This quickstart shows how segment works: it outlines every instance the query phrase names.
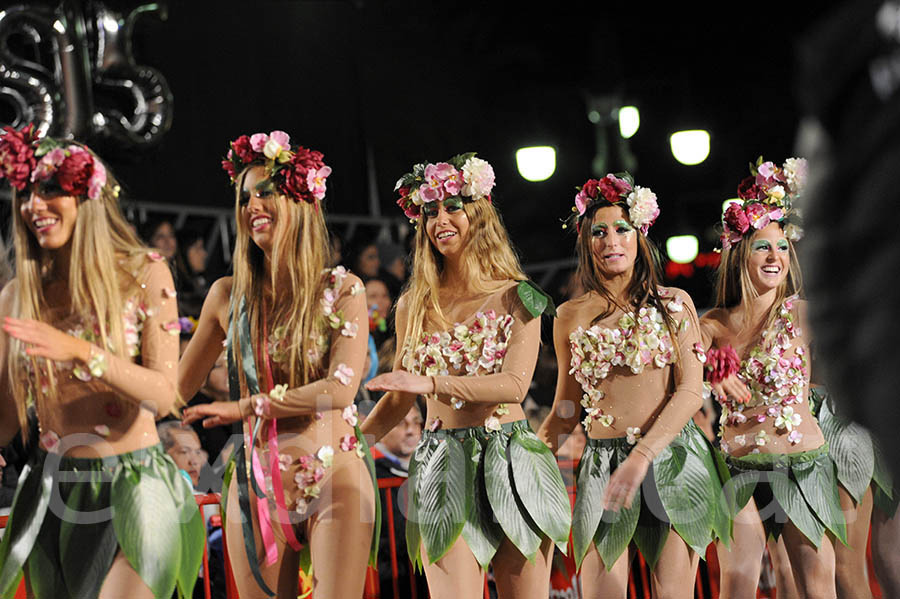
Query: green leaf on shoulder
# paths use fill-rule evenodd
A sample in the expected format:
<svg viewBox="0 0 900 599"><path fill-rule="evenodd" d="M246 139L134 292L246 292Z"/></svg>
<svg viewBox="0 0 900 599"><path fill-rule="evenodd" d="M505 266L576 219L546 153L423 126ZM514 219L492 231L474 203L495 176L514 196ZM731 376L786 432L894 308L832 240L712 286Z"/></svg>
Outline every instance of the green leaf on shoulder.
<svg viewBox="0 0 900 599"><path fill-rule="evenodd" d="M551 297L536 284L532 281L528 280L519 281L517 288L517 293L524 306L532 316L536 318L545 313L553 317L557 316L556 307Z"/></svg>

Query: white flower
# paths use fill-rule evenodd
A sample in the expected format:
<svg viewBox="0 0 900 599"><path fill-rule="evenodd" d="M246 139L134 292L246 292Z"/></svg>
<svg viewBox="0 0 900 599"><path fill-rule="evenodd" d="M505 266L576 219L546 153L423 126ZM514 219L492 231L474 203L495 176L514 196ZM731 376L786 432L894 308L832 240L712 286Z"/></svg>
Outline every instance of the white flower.
<svg viewBox="0 0 900 599"><path fill-rule="evenodd" d="M780 185L776 185L767 190L767 195L771 198L777 200L781 200L785 197L785 192L784 188Z"/></svg>
<svg viewBox="0 0 900 599"><path fill-rule="evenodd" d="M352 285L350 290L351 296L355 296L360 294L365 291L365 287L358 281Z"/></svg>
<svg viewBox="0 0 900 599"><path fill-rule="evenodd" d="M484 423L485 429L491 432L498 432L501 430L501 426L500 422L498 418L494 416L491 416L486 419Z"/></svg>
<svg viewBox="0 0 900 599"><path fill-rule="evenodd" d="M309 505L306 499L301 497L297 499L297 504L295 508L296 513L301 515L305 515Z"/></svg>
<svg viewBox="0 0 900 599"><path fill-rule="evenodd" d="M683 309L683 299L680 295L668 302L667 307L668 311L674 313L681 312Z"/></svg>
<svg viewBox="0 0 900 599"><path fill-rule="evenodd" d="M783 171L789 188L795 196L800 194L806 182L808 167L806 159L802 158L788 158L783 165Z"/></svg>
<svg viewBox="0 0 900 599"><path fill-rule="evenodd" d="M802 239L804 232L802 228L790 222L785 228L784 232L785 236L792 242L796 242Z"/></svg>
<svg viewBox="0 0 900 599"><path fill-rule="evenodd" d="M108 437L110 433L110 430L108 426L104 424L94 426L94 430L101 436L104 437Z"/></svg>
<svg viewBox="0 0 900 599"><path fill-rule="evenodd" d="M648 230L659 214L659 210L656 195L648 188L635 186L634 190L627 197L627 203L629 207L629 217L632 223L644 233Z"/></svg>
<svg viewBox="0 0 900 599"><path fill-rule="evenodd" d="M287 384L278 384L268 393L269 397L279 401L283 401L287 390L288 386Z"/></svg>
<svg viewBox="0 0 900 599"><path fill-rule="evenodd" d="M326 445L321 447L317 453L317 458L321 461L324 468L329 468L333 465L334 449L330 445Z"/></svg>
<svg viewBox="0 0 900 599"><path fill-rule="evenodd" d="M769 439L768 435L765 430L760 430L755 436L755 444L758 446L764 446L768 443Z"/></svg>
<svg viewBox="0 0 900 599"><path fill-rule="evenodd" d="M785 429L790 432L801 423L802 419L800 415L794 412L793 408L789 406L781 408L781 413L775 418L775 425L777 429Z"/></svg>
<svg viewBox="0 0 900 599"><path fill-rule="evenodd" d="M641 438L641 431L639 427L627 427L626 432L626 440L629 444L633 445L637 443L637 440Z"/></svg>
<svg viewBox="0 0 900 599"><path fill-rule="evenodd" d="M334 373L334 375L343 385L348 386L351 382L354 375L353 369L346 365L342 363L338 364L337 368Z"/></svg>
<svg viewBox="0 0 900 599"><path fill-rule="evenodd" d="M464 164L462 168L464 183L462 190L462 195L478 199L488 196L494 186L495 180L495 174L493 168L487 161L474 157L470 157Z"/></svg>
<svg viewBox="0 0 900 599"><path fill-rule="evenodd" d="M467 403L463 400L458 399L454 397L451 397L451 405L454 410L461 410L466 404Z"/></svg>
<svg viewBox="0 0 900 599"><path fill-rule="evenodd" d="M734 437L734 441L737 445L742 446L742 447L746 445L746 435L741 434L743 435L737 435Z"/></svg>
<svg viewBox="0 0 900 599"><path fill-rule="evenodd" d="M341 332L342 335L351 338L355 338L357 334L358 330L358 324L347 321L345 321Z"/></svg>

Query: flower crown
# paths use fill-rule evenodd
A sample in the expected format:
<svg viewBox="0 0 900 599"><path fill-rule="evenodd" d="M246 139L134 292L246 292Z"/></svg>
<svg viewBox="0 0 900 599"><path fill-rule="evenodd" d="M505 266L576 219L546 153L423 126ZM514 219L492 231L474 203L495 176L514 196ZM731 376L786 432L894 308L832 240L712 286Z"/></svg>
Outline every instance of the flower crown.
<svg viewBox="0 0 900 599"><path fill-rule="evenodd" d="M233 185L238 174L251 164L264 165L266 178L272 182L280 193L296 201L304 201L314 204L318 200L324 199L326 192L326 180L333 170L324 164L322 153L299 146L291 151L289 135L282 131L273 131L268 134L258 133L251 136L242 135L232 142L222 165Z"/></svg>
<svg viewBox="0 0 900 599"><path fill-rule="evenodd" d="M785 234L791 241L798 241L802 236L802 230L796 223L790 222L796 213L792 208L793 201L801 195L806 182L807 170L807 161L802 158L788 158L780 168L770 161L764 161L761 155L755 164L750 164L751 175L742 180L738 187L738 195L741 201L731 203L723 214L722 220L723 232L720 238L723 249L727 249L739 241L746 235L763 228L772 222L787 223L784 228Z"/></svg>
<svg viewBox="0 0 900 599"><path fill-rule="evenodd" d="M492 166L486 161L476 157L474 151L455 156L447 161L434 164L424 162L414 165L412 172L403 175L397 182L394 189L400 196L396 203L412 221L421 215L421 207L426 203L443 200L449 197L462 196L473 201L486 198L490 201L490 193L495 183L495 175Z"/></svg>
<svg viewBox="0 0 900 599"><path fill-rule="evenodd" d="M645 235L660 213L655 193L648 188L635 186L632 176L626 172L614 174L608 174L599 180L590 179L580 187L575 187L578 191L575 197L575 204L572 208L572 213L566 222L575 221L576 229L580 231L580 225L581 219L590 207L599 202L622 206L627 209L630 222ZM567 224L562 225L566 228Z"/></svg>
<svg viewBox="0 0 900 599"><path fill-rule="evenodd" d="M105 167L86 148L49 137L39 138L32 122L19 131L9 127L4 127L4 133L0 139L0 178L7 178L13 187L20 191L24 190L29 184L36 183L43 184L55 178L55 183L68 195L97 199L107 181L107 173ZM118 193L118 187L113 192Z"/></svg>

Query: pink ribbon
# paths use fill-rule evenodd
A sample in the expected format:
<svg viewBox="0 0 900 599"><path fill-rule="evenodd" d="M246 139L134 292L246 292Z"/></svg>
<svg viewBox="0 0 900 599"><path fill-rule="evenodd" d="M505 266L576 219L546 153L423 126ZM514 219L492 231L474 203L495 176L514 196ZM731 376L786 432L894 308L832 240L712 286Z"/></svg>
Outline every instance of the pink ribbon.
<svg viewBox="0 0 900 599"><path fill-rule="evenodd" d="M265 498L256 497L259 525L263 543L266 550L266 565L272 565L278 560L278 552L270 517L267 499ZM266 489L261 463L256 448L252 448L252 456L254 475L260 489ZM272 477L273 485L276 477ZM278 478L280 483L280 475Z"/></svg>

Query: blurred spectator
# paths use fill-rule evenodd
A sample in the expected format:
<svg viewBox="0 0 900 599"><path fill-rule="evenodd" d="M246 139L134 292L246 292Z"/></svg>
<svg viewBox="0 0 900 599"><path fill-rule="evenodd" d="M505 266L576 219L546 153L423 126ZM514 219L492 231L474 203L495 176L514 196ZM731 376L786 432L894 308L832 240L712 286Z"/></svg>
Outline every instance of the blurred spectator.
<svg viewBox="0 0 900 599"><path fill-rule="evenodd" d="M378 357L374 339L370 334L368 341L368 349L365 360L363 372L354 402L358 407L361 415L368 413L374 405L374 399L370 391L365 387L365 383L372 379L378 372Z"/></svg>
<svg viewBox="0 0 900 599"><path fill-rule="evenodd" d="M228 427L221 427L203 428L201 422L193 424L193 429L201 441L201 445L208 451L212 459L209 468L204 470L201 475L200 488L207 492L220 492L223 473L232 449L229 443L231 434ZM215 401L226 401L230 400L226 355L224 351L218 357L199 392L187 404L193 405Z"/></svg>
<svg viewBox="0 0 900 599"><path fill-rule="evenodd" d="M329 239L331 248L331 257L329 266L333 267L341 264L344 258L343 253L345 244L342 235L333 230L329 230L330 235Z"/></svg>
<svg viewBox="0 0 900 599"><path fill-rule="evenodd" d="M157 424L157 431L164 449L173 460L178 468L187 473L195 490L198 489L201 471L207 463L208 453L201 445L200 439L192 427L183 424L177 420L167 420Z"/></svg>
<svg viewBox="0 0 900 599"><path fill-rule="evenodd" d="M350 261L349 269L359 276L364 280L368 278L377 277L379 273L380 264L381 265L377 247L374 241L366 241L355 244L354 250L345 258Z"/></svg>
<svg viewBox="0 0 900 599"><path fill-rule="evenodd" d="M366 295L369 317L369 332L375 340L376 346L380 347L386 340L394 336L392 308L393 299L386 284L381 278L375 277L371 278L364 278Z"/></svg>
<svg viewBox="0 0 900 599"><path fill-rule="evenodd" d="M22 460L22 450L20 441L21 437L18 435L12 444L0 449L0 509L10 507L16 490L20 463Z"/></svg>
<svg viewBox="0 0 900 599"><path fill-rule="evenodd" d="M404 478L408 477L409 460L422 435L424 421L422 411L418 399L402 421L387 433L372 449L377 478L381 479L397 477ZM412 596L411 585L416 584L416 597L428 597L424 574L412 574L412 581L405 534L406 488L405 484L399 488L392 489L392 508L395 528L394 535L397 558L399 599L405 599ZM378 558L378 569L380 580L381 597L387 598L394 597L390 551L389 528L383 523ZM381 490L381 498L383 509L387 506L386 493Z"/></svg>
<svg viewBox="0 0 900 599"><path fill-rule="evenodd" d="M392 371L394 363L396 350L396 337L392 336L385 341L378 349L378 364L377 373L379 374Z"/></svg>
<svg viewBox="0 0 900 599"><path fill-rule="evenodd" d="M207 274L208 258L205 236L200 230L188 228L178 232L177 237L175 260L175 281L179 316L198 319L202 306L210 287L210 278Z"/></svg>
<svg viewBox="0 0 900 599"><path fill-rule="evenodd" d="M164 257L171 263L174 259L177 251L177 240L175 234L175 230L172 224L168 219L162 218L155 218L147 221L139 228L140 237L151 247L155 248Z"/></svg>
<svg viewBox="0 0 900 599"><path fill-rule="evenodd" d="M398 283L402 284L407 279L406 264L407 255L403 246L399 244L391 242L377 243L377 250L382 272L386 272L393 276Z"/></svg>

